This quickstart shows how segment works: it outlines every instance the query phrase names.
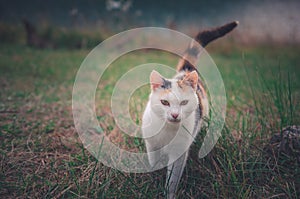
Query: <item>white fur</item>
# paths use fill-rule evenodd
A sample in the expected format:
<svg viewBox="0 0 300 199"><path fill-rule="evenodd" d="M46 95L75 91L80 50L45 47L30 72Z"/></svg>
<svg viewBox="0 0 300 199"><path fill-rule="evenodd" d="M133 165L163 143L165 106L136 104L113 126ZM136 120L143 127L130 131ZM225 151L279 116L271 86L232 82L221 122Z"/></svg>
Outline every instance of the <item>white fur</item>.
<svg viewBox="0 0 300 199"><path fill-rule="evenodd" d="M161 88L152 89L143 117L142 129L145 140L149 163L154 168L161 168L162 163L164 165L168 164L168 169L167 173L166 186L168 190L168 198L174 198L176 190L186 163L189 148L194 139L195 138L200 127L200 121L196 123L196 116L199 103L195 90L192 86L187 86L183 89L178 86L177 79L170 79L171 85L169 92ZM181 120L179 121L173 122L172 114L178 114L177 120ZM160 100L165 100L169 102L169 106L163 105ZM184 100L188 100L187 104L183 105L179 104ZM157 84L157 77L152 78L155 79Z"/></svg>

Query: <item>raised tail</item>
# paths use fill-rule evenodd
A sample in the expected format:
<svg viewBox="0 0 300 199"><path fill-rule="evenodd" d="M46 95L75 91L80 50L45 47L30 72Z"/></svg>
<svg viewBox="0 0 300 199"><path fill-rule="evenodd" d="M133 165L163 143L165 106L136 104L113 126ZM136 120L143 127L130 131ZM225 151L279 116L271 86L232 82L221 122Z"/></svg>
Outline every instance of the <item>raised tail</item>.
<svg viewBox="0 0 300 199"><path fill-rule="evenodd" d="M199 33L198 34L195 38L196 41L202 45L202 47L204 47L209 43L214 40L225 35L234 29L238 24L238 22L236 21L229 23L219 27L214 28L209 30L205 30Z"/></svg>
<svg viewBox="0 0 300 199"><path fill-rule="evenodd" d="M211 29L206 30L199 32L195 38L195 42L196 41L203 47L204 47L214 40L225 35L231 31L238 25L238 21L233 21L235 22L228 23L222 26L221 26ZM192 42L186 52L184 56L179 62L177 66L177 71L191 71L196 70L195 66L194 66L199 54L200 54L200 49L196 46L194 42ZM192 63L188 61L186 60L190 60Z"/></svg>

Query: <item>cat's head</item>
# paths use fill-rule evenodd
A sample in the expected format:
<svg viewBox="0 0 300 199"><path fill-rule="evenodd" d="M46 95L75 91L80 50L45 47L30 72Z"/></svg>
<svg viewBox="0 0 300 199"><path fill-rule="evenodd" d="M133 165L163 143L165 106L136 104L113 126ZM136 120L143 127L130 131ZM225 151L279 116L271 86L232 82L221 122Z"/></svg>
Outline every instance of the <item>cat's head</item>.
<svg viewBox="0 0 300 199"><path fill-rule="evenodd" d="M196 71L191 72L183 74L178 76L173 79L166 79L156 71L153 70L150 76L151 92L150 98L151 108L156 115L164 121L171 123L176 124L185 119L198 107L198 99L196 93L197 86L198 80L198 75Z"/></svg>

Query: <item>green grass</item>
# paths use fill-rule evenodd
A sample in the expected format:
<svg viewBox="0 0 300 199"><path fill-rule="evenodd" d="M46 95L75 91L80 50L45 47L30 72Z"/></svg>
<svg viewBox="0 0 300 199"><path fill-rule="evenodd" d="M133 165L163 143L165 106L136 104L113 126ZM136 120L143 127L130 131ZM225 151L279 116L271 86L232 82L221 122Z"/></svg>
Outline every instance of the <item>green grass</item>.
<svg viewBox="0 0 300 199"><path fill-rule="evenodd" d="M38 50L19 45L0 45L0 100L0 198L164 198L165 170L143 174L128 174L106 167L96 160L82 145L74 127L71 109L71 94L76 72L89 50ZM178 192L178 198L299 198L300 182L299 164L287 157L279 162L264 152L264 147L268 144L270 137L286 125L299 124L300 70L299 47L266 47L259 47L216 50L212 48L208 50L221 72L225 85L228 102L226 124L221 137L212 152L205 158L198 160L197 151L201 145L201 139L206 133L200 133L199 138L193 146ZM143 63L156 62L174 66L177 61L171 54L149 51L128 54L120 58L109 67L99 85L96 98L96 112L101 125L112 141L129 150L138 151L144 150L143 143L140 139L133 139L124 135L116 126L110 115L110 97L116 81L129 69ZM130 101L130 113L135 122L140 124L141 115L147 101L149 87L145 86L135 92Z"/></svg>

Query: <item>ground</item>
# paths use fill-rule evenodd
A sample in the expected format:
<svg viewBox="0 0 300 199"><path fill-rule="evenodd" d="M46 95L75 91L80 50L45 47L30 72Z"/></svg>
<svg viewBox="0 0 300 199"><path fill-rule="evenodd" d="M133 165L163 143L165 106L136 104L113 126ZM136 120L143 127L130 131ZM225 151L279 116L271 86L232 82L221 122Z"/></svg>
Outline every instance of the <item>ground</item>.
<svg viewBox="0 0 300 199"><path fill-rule="evenodd" d="M20 45L0 45L0 98L0 153L0 197L5 198L154 198L164 198L164 170L144 174L124 173L105 166L99 162L84 148L73 125L71 93L76 73L89 50L46 49L40 50ZM180 198L299 198L300 178L299 164L293 158L288 156L279 162L269 155L264 153L264 148L273 134L278 133L283 127L293 124L300 124L299 105L300 86L299 82L300 48L296 46L238 46L232 43L234 47L213 45L207 49L217 65L224 81L228 101L226 123L222 135L213 151L205 158L198 160L197 150L201 144L202 133L191 149L190 157L177 193ZM123 135L111 118L110 103L110 95L117 79L132 66L147 62L157 62L175 66L177 61L175 56L165 53L151 51L133 52L122 57L112 64L99 84L96 99L96 111L100 124L109 138L115 143L126 149L136 151L144 150L143 141ZM147 99L149 87L145 86L134 93L130 103L130 111L132 116L138 125Z"/></svg>

